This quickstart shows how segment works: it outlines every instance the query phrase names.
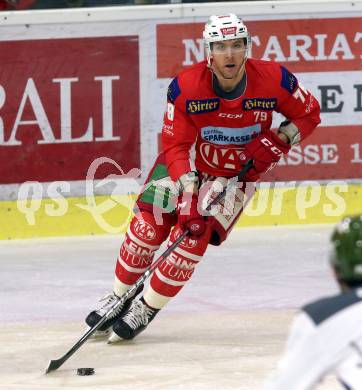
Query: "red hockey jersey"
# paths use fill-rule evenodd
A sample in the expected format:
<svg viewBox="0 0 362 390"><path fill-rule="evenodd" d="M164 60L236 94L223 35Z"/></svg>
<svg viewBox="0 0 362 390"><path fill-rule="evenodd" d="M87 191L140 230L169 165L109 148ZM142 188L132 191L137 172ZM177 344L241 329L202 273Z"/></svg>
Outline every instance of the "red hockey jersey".
<svg viewBox="0 0 362 390"><path fill-rule="evenodd" d="M263 132L270 132L273 111L279 112L296 125L300 131L302 141L310 134L320 122L320 107L313 95L302 87L295 76L280 64L262 60L248 59L246 63L246 85L244 93L240 97L230 100L218 96L213 89L213 74L205 61L183 71L172 81L168 89L167 109L165 113L162 132L162 142L169 174L174 181L185 173L196 169L211 175L230 177L237 175L239 168L239 156L246 144Z"/></svg>

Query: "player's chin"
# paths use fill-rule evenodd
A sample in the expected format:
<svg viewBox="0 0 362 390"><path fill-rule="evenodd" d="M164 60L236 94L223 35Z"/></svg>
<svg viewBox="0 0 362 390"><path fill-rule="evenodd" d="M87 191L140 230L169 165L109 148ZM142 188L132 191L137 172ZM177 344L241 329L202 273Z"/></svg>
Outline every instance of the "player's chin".
<svg viewBox="0 0 362 390"><path fill-rule="evenodd" d="M226 68L224 68L223 73L224 78L231 79L238 75L238 71L237 67L232 67L234 68L228 67Z"/></svg>

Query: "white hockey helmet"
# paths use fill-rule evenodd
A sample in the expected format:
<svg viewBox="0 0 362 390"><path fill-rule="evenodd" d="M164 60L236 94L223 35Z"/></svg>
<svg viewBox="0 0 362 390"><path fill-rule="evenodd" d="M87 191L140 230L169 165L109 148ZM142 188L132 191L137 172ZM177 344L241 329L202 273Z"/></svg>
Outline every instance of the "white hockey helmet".
<svg viewBox="0 0 362 390"><path fill-rule="evenodd" d="M247 51L250 47L251 40L246 27L241 19L234 14L230 13L230 14L216 16L215 14L211 16L206 24L203 32L203 36L205 44L206 54L208 63L210 64L212 45L213 42L223 41L228 40L241 38L245 39Z"/></svg>

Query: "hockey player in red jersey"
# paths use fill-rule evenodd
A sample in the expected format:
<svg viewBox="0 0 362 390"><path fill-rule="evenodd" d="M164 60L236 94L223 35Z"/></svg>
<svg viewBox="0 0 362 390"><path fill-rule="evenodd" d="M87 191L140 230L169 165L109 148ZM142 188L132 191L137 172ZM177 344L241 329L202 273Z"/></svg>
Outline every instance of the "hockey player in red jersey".
<svg viewBox="0 0 362 390"><path fill-rule="evenodd" d="M318 102L309 91L305 90L294 75L277 63L247 58L251 40L246 27L235 14L211 16L203 31L207 60L183 71L170 83L167 94L167 107L164 117L162 133L163 152L159 155L150 173L145 186L137 201L137 211L126 234L116 263L114 292L108 296L103 307L90 313L85 321L92 327L116 299L127 291L146 270L151 263L155 252L167 238L170 246L187 228L189 235L153 273L150 283L141 296L127 302L116 316L105 323L101 331L113 330L109 340L131 339L144 330L160 309L180 291L190 278L209 244L218 245L224 241L241 214L247 198L252 195L253 190L247 192L246 182L254 182L278 162L282 154L287 154L291 147L310 135L320 121L319 116L320 110ZM217 211L205 218L203 211L208 201L225 186L228 178L236 176L248 159L253 159L253 167L233 192L233 199L226 197ZM273 110L279 112L287 118L275 133L270 130Z"/></svg>

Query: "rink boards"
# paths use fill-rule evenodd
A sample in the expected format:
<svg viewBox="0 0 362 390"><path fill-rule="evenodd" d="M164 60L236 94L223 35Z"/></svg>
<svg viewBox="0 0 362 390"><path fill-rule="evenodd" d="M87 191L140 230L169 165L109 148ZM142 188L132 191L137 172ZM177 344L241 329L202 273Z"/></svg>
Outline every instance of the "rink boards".
<svg viewBox="0 0 362 390"><path fill-rule="evenodd" d="M7 221L1 226L0 239L7 239L58 236L125 233L132 214L135 195L104 195L86 198L84 197L56 198L10 201L0 201L0 221ZM246 207L236 227L296 224L316 224L333 223L337 221L344 215L362 213L362 185L339 182L333 182L323 185L316 182L301 182L293 185L275 186L270 183L261 183L257 192Z"/></svg>

